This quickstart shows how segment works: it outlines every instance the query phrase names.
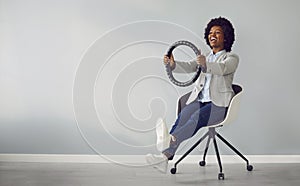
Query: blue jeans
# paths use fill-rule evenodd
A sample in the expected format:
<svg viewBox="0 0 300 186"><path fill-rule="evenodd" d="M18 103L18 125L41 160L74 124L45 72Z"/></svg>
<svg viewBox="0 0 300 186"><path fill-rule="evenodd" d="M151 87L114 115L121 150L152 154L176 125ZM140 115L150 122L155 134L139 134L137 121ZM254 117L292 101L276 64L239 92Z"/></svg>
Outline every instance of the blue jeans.
<svg viewBox="0 0 300 186"><path fill-rule="evenodd" d="M171 129L170 134L176 138L176 141L171 141L169 147L162 152L168 157L173 157L175 153L181 142L187 139L192 137L202 127L219 123L224 120L228 107L220 107L213 104L212 102L202 103L198 101L195 101L184 107L178 116L174 124Z"/></svg>

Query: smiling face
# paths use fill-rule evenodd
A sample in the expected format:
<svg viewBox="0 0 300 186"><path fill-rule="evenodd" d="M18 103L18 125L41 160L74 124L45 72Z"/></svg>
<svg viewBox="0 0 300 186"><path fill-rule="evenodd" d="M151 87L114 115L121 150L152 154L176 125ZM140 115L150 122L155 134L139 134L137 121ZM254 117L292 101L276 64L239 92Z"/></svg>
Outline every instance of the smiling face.
<svg viewBox="0 0 300 186"><path fill-rule="evenodd" d="M214 53L216 53L224 49L224 33L221 26L213 26L213 28L212 26L208 35L209 43Z"/></svg>

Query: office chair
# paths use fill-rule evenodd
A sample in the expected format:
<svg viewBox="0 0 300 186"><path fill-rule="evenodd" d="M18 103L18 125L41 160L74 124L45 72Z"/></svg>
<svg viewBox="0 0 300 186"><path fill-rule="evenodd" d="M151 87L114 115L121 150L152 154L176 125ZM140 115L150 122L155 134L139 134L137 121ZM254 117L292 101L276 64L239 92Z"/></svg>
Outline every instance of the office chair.
<svg viewBox="0 0 300 186"><path fill-rule="evenodd" d="M208 132L203 135L181 158L175 162L174 167L169 171L173 174L175 174L177 170L177 165L206 138L208 138L204 152L203 159L203 160L199 162L200 167L201 166L205 166L206 162L205 160L209 146L211 140L213 140L215 150L220 170L220 174L219 172L218 177L219 180L223 180L225 179L225 175L224 175L220 156L216 140L216 136L244 160L246 161L246 167L248 171L252 171L253 170L253 166L249 164L249 162L242 153L241 153L226 140L216 131L216 128L222 127L222 126L230 123L236 118L238 109L239 109L240 98L242 93L242 87L238 85L233 84L232 87L235 94L231 101L230 102L226 115L225 119L221 122L215 125L211 125L203 128L208 128ZM191 93L192 92L189 92L181 97L178 101L177 115L178 114L179 114L182 109L187 105L185 104Z"/></svg>

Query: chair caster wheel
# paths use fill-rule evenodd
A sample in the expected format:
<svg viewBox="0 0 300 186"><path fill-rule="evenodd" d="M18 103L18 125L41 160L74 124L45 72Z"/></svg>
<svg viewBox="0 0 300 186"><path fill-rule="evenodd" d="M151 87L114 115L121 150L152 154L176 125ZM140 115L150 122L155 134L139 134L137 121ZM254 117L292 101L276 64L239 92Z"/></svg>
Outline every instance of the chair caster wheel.
<svg viewBox="0 0 300 186"><path fill-rule="evenodd" d="M176 174L177 169L175 168L173 168L170 170L171 174Z"/></svg>
<svg viewBox="0 0 300 186"><path fill-rule="evenodd" d="M206 162L204 161L200 161L199 164L201 166L205 166L206 164Z"/></svg>
<svg viewBox="0 0 300 186"><path fill-rule="evenodd" d="M224 180L225 178L225 177L224 173L219 173L218 178L220 180Z"/></svg>
<svg viewBox="0 0 300 186"><path fill-rule="evenodd" d="M248 171L252 171L253 170L253 166L251 165L247 165L247 169Z"/></svg>

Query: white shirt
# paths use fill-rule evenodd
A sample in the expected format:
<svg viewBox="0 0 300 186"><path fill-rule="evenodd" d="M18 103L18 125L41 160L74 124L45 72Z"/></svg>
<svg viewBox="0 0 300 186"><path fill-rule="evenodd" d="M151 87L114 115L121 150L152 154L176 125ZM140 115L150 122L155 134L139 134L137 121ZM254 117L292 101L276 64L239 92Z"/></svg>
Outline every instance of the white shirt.
<svg viewBox="0 0 300 186"><path fill-rule="evenodd" d="M199 98L198 100L203 103L205 102L209 102L211 101L210 97L210 93L209 90L211 78L212 74L208 73L205 73L205 80L206 78L203 89L202 90L199 94ZM215 62L219 56L225 52L227 51L223 50L221 51L220 51L215 54L213 54L212 50L211 52L206 59L207 59L207 62L210 63Z"/></svg>

